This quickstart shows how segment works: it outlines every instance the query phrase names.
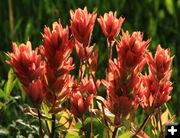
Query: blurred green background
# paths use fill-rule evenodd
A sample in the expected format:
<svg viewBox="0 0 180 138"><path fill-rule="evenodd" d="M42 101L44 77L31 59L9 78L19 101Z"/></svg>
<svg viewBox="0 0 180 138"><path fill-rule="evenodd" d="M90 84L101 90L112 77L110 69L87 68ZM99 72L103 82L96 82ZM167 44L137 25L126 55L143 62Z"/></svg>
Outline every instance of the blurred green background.
<svg viewBox="0 0 180 138"><path fill-rule="evenodd" d="M157 44L161 44L163 48L171 48L171 55L176 55L172 67L173 70L172 79L174 89L171 94L172 100L167 103L172 113L175 113L177 117L176 121L180 122L180 69L179 71L180 65L180 0L113 0L42 0L0 0L0 94L0 134L8 134L10 130L15 130L18 132L12 132L16 135L15 133L19 133L19 135L34 131L35 134L37 130L36 125L37 122L32 119L29 122L29 118L23 114L23 107L27 105L24 104L30 102L22 92L21 92L19 83L15 76L9 75L13 80L8 80L8 74L10 67L5 61L7 57L4 52L11 51L11 45L12 41L19 43L25 43L29 39L32 43L34 48L42 43L42 37L40 32L43 32L44 25L51 27L53 22L60 19L64 27L66 24L70 25L69 18L70 20L69 10L71 9L84 8L85 5L90 12L97 10L98 17L106 12L113 11L117 11L118 15L127 18L123 24L122 29L126 31L127 30L131 33L134 31L142 31L144 34L144 39L152 38L149 48L154 54ZM106 40L97 21L96 22L92 37L91 44L96 43L99 50L99 62L98 66L99 68L95 76L100 79L105 78L105 69L107 66L107 49ZM78 65L77 57L73 51L74 62ZM9 93L8 97L2 94L4 90ZM78 67L73 73L77 73ZM27 125L30 124L34 126L34 128ZM25 130L22 128L28 128Z"/></svg>

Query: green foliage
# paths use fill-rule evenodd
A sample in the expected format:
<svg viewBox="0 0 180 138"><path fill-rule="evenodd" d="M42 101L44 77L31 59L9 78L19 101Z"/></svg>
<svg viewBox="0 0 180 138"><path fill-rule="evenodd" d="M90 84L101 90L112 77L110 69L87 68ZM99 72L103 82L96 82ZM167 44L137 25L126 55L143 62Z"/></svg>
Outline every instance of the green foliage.
<svg viewBox="0 0 180 138"><path fill-rule="evenodd" d="M97 138L101 138L106 136L106 129L104 128L106 128L104 124L99 121L98 119L94 118L92 118L93 129L94 131L93 130L94 136L97 136ZM85 120L84 124L85 122L85 128L88 134L88 137L90 137L91 123L91 118L89 117Z"/></svg>
<svg viewBox="0 0 180 138"><path fill-rule="evenodd" d="M128 131L123 134L117 137L120 138L130 138L132 136L131 132Z"/></svg>
<svg viewBox="0 0 180 138"><path fill-rule="evenodd" d="M5 83L4 79L1 83L1 85L4 85L4 87L2 90L0 87L0 98L1 98L3 102L0 101L0 111L1 109L2 108L6 106L6 104L7 104L11 102L12 99L13 101L13 97L10 96L11 93L14 87L17 83L17 77L16 79L14 72L13 74L13 69L10 69L9 73L8 71L8 79Z"/></svg>

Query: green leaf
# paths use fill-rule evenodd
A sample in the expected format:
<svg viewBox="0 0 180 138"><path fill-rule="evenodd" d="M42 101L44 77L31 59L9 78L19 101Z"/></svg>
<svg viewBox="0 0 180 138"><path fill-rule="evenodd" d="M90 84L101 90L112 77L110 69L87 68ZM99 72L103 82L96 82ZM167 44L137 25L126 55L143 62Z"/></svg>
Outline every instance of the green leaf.
<svg viewBox="0 0 180 138"><path fill-rule="evenodd" d="M68 133L66 136L66 138L86 138L84 136L72 135L74 134Z"/></svg>
<svg viewBox="0 0 180 138"><path fill-rule="evenodd" d="M8 79L5 85L4 92L5 90L6 98L9 96L11 95L9 94L13 91L12 90L17 82L17 77L15 80L15 76L12 68L11 68L8 73Z"/></svg>
<svg viewBox="0 0 180 138"><path fill-rule="evenodd" d="M8 129L4 128L0 128L0 136L4 135L8 135L9 133Z"/></svg>
<svg viewBox="0 0 180 138"><path fill-rule="evenodd" d="M77 122L75 126L74 125L74 129L68 129L67 132L66 138L72 138L70 137L76 138L80 138L84 136L80 136L79 133L80 130L82 126L80 122Z"/></svg>
<svg viewBox="0 0 180 138"><path fill-rule="evenodd" d="M158 15L159 19L164 19L165 15L165 14L164 10L159 10Z"/></svg>
<svg viewBox="0 0 180 138"><path fill-rule="evenodd" d="M151 16L148 28L150 36L152 36L152 37L156 35L157 29L157 21Z"/></svg>
<svg viewBox="0 0 180 138"><path fill-rule="evenodd" d="M101 123L98 119L94 118L92 118L93 130L94 136L99 135L96 137L100 138L105 137L106 132L106 128L103 123ZM84 121L86 132L87 130L88 136L90 136L91 126L91 118L89 117Z"/></svg>
<svg viewBox="0 0 180 138"><path fill-rule="evenodd" d="M20 20L19 18L16 24L12 33L12 35L16 34L19 29L20 29L22 21L23 21L21 17Z"/></svg>
<svg viewBox="0 0 180 138"><path fill-rule="evenodd" d="M162 112L161 118L162 122L162 125L168 122L168 118L169 110L167 108L166 110L163 114Z"/></svg>
<svg viewBox="0 0 180 138"><path fill-rule="evenodd" d="M120 138L130 138L132 135L133 134L129 131L128 131L123 134L117 137Z"/></svg>
<svg viewBox="0 0 180 138"><path fill-rule="evenodd" d="M25 38L28 39L30 39L28 37L30 36L33 30L32 28L32 24L33 24L31 19L29 19L27 25L26 24L25 34Z"/></svg>
<svg viewBox="0 0 180 138"><path fill-rule="evenodd" d="M172 115L168 107L167 103L164 104L167 110L168 110L168 114L171 119Z"/></svg>
<svg viewBox="0 0 180 138"><path fill-rule="evenodd" d="M18 79L17 86L19 90L20 88L21 92L21 96L23 101L25 101L26 97L26 93L23 88L21 83Z"/></svg>
<svg viewBox="0 0 180 138"><path fill-rule="evenodd" d="M50 117L52 116L48 113L49 111L49 107L43 102L41 105L42 112L44 112L45 116ZM51 121L48 120L43 120L43 123L46 124L46 122L44 121L47 121L47 125L51 132Z"/></svg>
<svg viewBox="0 0 180 138"><path fill-rule="evenodd" d="M0 110L3 108L4 104L5 103L0 102Z"/></svg>
<svg viewBox="0 0 180 138"><path fill-rule="evenodd" d="M180 0L177 1L177 5L180 9Z"/></svg>
<svg viewBox="0 0 180 138"><path fill-rule="evenodd" d="M174 10L174 0L165 0L165 4L167 5L165 5L167 10L168 10L169 14L173 15L175 11Z"/></svg>
<svg viewBox="0 0 180 138"><path fill-rule="evenodd" d="M5 92L1 89L0 90L0 98L4 99L6 96Z"/></svg>

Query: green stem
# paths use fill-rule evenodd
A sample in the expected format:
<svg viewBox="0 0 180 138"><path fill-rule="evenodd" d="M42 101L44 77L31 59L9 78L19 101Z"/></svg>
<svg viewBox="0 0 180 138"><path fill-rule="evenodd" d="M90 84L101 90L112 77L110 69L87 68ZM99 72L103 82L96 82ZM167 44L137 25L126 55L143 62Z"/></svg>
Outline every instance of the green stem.
<svg viewBox="0 0 180 138"><path fill-rule="evenodd" d="M110 69L109 68L109 60L112 59L112 42L108 42L110 41L107 39L108 49L108 67L107 71L108 73Z"/></svg>
<svg viewBox="0 0 180 138"><path fill-rule="evenodd" d="M163 128L162 124L161 115L161 107L158 107L158 115L160 122L161 134L162 138L164 138Z"/></svg>
<svg viewBox="0 0 180 138"><path fill-rule="evenodd" d="M50 131L47 120L45 120L46 127L49 135L51 134Z"/></svg>
<svg viewBox="0 0 180 138"><path fill-rule="evenodd" d="M138 134L147 124L151 116L152 115L147 115L143 123L140 127L132 137L135 137L137 134L138 136Z"/></svg>
<svg viewBox="0 0 180 138"><path fill-rule="evenodd" d="M79 82L82 80L83 76L83 72L82 68L83 66L83 62L81 60L80 67L80 74L79 72L80 77Z"/></svg>
<svg viewBox="0 0 180 138"><path fill-rule="evenodd" d="M117 133L118 129L118 127L115 127L114 131L113 132L112 138L116 138Z"/></svg>
<svg viewBox="0 0 180 138"><path fill-rule="evenodd" d="M90 138L93 138L94 136L93 130L93 126L92 113L93 106L92 103L90 109L91 107L90 117L91 115L91 125L90 123L91 127Z"/></svg>
<svg viewBox="0 0 180 138"><path fill-rule="evenodd" d="M13 9L13 5L12 0L8 0L9 16L9 21L10 25L9 23L10 27L10 37L13 41L13 34L14 26L14 22Z"/></svg>
<svg viewBox="0 0 180 138"><path fill-rule="evenodd" d="M102 107L103 116L105 124L107 128L107 132L108 138L110 138L109 130L110 131L112 132L111 128L110 128L106 119L107 118L104 111L105 110L104 107L103 103L101 103Z"/></svg>
<svg viewBox="0 0 180 138"><path fill-rule="evenodd" d="M39 125L39 135L41 138L43 134L42 129L41 118L41 114L39 109L37 109L38 113Z"/></svg>
<svg viewBox="0 0 180 138"><path fill-rule="evenodd" d="M52 116L52 127L51 134L50 138L54 138L55 132L55 128L56 130L55 125L55 118L56 120L55 115L54 113Z"/></svg>
<svg viewBox="0 0 180 138"><path fill-rule="evenodd" d="M84 122L83 116L81 119L82 123L82 131L83 131L86 138L88 138L85 127Z"/></svg>
<svg viewBox="0 0 180 138"><path fill-rule="evenodd" d="M109 42L107 39L108 43L107 41L108 45L108 49L109 47L108 54L108 62L110 58L111 60L112 58L112 42Z"/></svg>

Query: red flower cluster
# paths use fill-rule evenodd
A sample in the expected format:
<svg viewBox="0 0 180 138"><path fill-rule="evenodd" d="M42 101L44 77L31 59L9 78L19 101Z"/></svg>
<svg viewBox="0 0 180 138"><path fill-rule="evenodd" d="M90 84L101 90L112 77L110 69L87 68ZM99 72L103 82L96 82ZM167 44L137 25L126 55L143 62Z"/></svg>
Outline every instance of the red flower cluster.
<svg viewBox="0 0 180 138"><path fill-rule="evenodd" d="M142 65L143 60L145 60L144 55L148 45L149 41L143 41L143 35L139 32L133 32L132 36L130 36L128 32L122 34L121 41L117 44L117 48L118 58L120 60L121 66L123 66L124 69L131 70L129 69L134 68L138 65ZM140 68L142 68L141 66Z"/></svg>
<svg viewBox="0 0 180 138"><path fill-rule="evenodd" d="M71 28L70 26L76 45L76 52L81 62L80 71L80 77L79 75L80 81L78 85L77 82L78 81L74 81L73 89L70 94L71 110L71 111L74 115L78 117L82 117L83 114L87 112L88 108L91 103L92 99L97 92L99 90L97 90L100 84L100 81L95 81L94 75L97 69L98 55L98 50L93 51L94 46L95 48L95 43L93 46L89 46L92 33L94 25L96 19L96 15L94 11L92 14L88 13L86 6L83 11L81 8L74 11L76 12L70 11L71 19ZM87 64L88 75L90 76L88 80L88 76L84 77L85 73L85 64Z"/></svg>
<svg viewBox="0 0 180 138"><path fill-rule="evenodd" d="M121 26L125 19L121 17L118 20L116 17L116 13L117 15L116 11L113 16L113 12L111 10L109 13L105 13L103 18L101 15L99 19L98 17L98 21L101 27L104 34L107 38L110 44L111 43L112 43L119 33L121 28Z"/></svg>
<svg viewBox="0 0 180 138"><path fill-rule="evenodd" d="M87 75L84 79L83 78L79 84L78 83L76 79L75 81L73 77L72 80L72 88L69 96L70 98L71 105L70 109L71 113L72 113L76 116L78 117L82 117L82 115L88 111L88 108L89 106L92 102L92 100L94 96L97 92L96 88L95 87L96 84L97 85L99 88L100 83L99 79L94 85L92 78L88 79Z"/></svg>
<svg viewBox="0 0 180 138"><path fill-rule="evenodd" d="M168 49L165 50L161 48L160 44L157 48L154 60L152 56L152 55L149 51L146 56L147 62L149 66L149 75L144 76L143 79L145 87L146 88L143 94L143 101L141 104L142 106L149 114L154 112L155 109L161 106L171 98L169 95L173 88L172 89L172 84L170 81L170 79L172 71L170 70L170 66L174 57L170 57L170 50Z"/></svg>
<svg viewBox="0 0 180 138"><path fill-rule="evenodd" d="M45 64L41 59L41 55L39 55L37 54L38 50L37 47L35 51L32 50L32 47L30 42L28 41L26 45L24 44L22 44L18 47L15 42L12 44L13 48L13 53L10 53L9 56L11 59L12 60L6 62L8 63L14 67L14 71L22 84L23 84L23 88L24 88L27 94L35 105L39 105L42 101L44 98L46 94L46 90L42 82L43 77L46 71L45 68Z"/></svg>
<svg viewBox="0 0 180 138"><path fill-rule="evenodd" d="M46 97L48 101L49 101L54 104L53 107L56 103L54 102L58 102L68 94L68 84L70 80L69 71L75 68L72 64L73 59L69 57L71 53L74 46L74 41L73 43L71 39L69 39L69 33L68 28L67 26L64 30L60 23L55 22L54 24L53 22L53 28L52 33L48 27L45 27L43 37L44 37L43 41L43 45L41 47L41 52L44 57L47 64L46 65L46 71L47 69L46 75L47 87L49 90Z"/></svg>
<svg viewBox="0 0 180 138"><path fill-rule="evenodd" d="M174 57L175 56L171 57L170 56L170 49L165 49L167 50L162 49L160 45L158 45L155 56L154 60L152 56L152 55L149 51L146 57L150 70L152 73L153 74L155 75L158 80L162 79L167 73L168 72L170 71L170 66Z"/></svg>
<svg viewBox="0 0 180 138"><path fill-rule="evenodd" d="M76 116L80 118L87 112L90 104L97 93L100 81L95 79L95 73L97 69L98 59L98 50L93 51L95 44L90 47L90 41L96 18L96 13L88 13L86 6L84 9L78 9L74 11L70 10L71 21L70 19L71 24L70 28L72 33L72 38L69 38L69 27L63 28L61 23L54 22L52 31L47 27L44 28L43 39L43 44L38 48L36 48L34 52L31 47L31 43L28 41L26 45L22 43L19 47L13 42L13 53L9 54L10 60L8 63L14 67L14 71L22 84L27 94L35 105L40 105L44 98L51 106L51 110L60 108L60 104L64 99L70 101L70 111ZM142 32L133 32L131 36L128 32L122 32L120 39L116 44L116 49L118 57L112 60L112 46L115 42L114 40L120 32L121 26L125 19L121 17L117 20L116 13L110 12L104 14L104 17L100 16L98 21L108 41L109 51L108 66L106 80L101 81L106 88L107 92L107 96L104 102L109 111L115 115L114 123L118 126L120 119L121 119L129 115L133 116L139 104L150 114L154 112L155 109L161 106L170 99L169 95L172 90L170 79L172 71L170 69L173 57L170 57L170 49L163 50L159 45L156 51L155 58L153 58L151 53L147 49L150 40L144 41ZM76 47L76 52L80 60L80 65L79 80L73 79L75 78L68 73L74 69L73 60L70 55L74 47ZM145 63L147 63L149 68L149 75L142 75L141 71ZM37 54L39 48L41 55ZM42 60L41 56L42 54L44 61Z"/></svg>
<svg viewBox="0 0 180 138"><path fill-rule="evenodd" d="M124 33L123 33L121 38L117 45L118 58L113 61L109 60L109 71L107 75L107 81L102 80L102 83L106 86L107 92L107 97L106 104L108 109L114 114L115 114L117 120L120 117L126 117L131 111L132 115L133 113L137 108L140 100L138 96L138 95L142 93L143 89L141 85L142 80L140 74L141 68L143 67L144 63L144 56L148 43L148 41L143 41L143 37L140 32L134 32L131 38L128 32Z"/></svg>
<svg viewBox="0 0 180 138"><path fill-rule="evenodd" d="M87 47L89 44L91 36L94 26L95 20L96 20L96 16L97 16L95 12L91 13L93 14L88 13L87 9L85 6L84 10L80 9L80 8L76 10L75 11L74 13L71 9L70 11L71 21L71 25L70 27L73 35L76 41L77 41L82 44L83 44L84 47Z"/></svg>

